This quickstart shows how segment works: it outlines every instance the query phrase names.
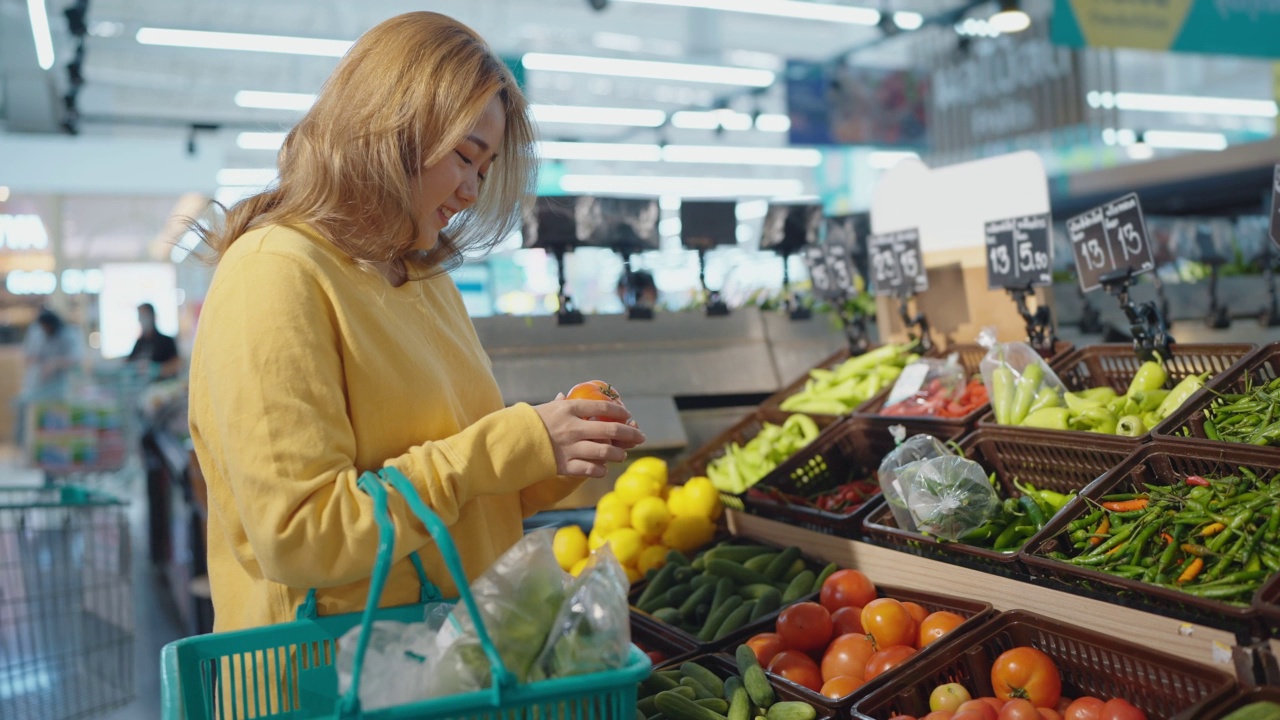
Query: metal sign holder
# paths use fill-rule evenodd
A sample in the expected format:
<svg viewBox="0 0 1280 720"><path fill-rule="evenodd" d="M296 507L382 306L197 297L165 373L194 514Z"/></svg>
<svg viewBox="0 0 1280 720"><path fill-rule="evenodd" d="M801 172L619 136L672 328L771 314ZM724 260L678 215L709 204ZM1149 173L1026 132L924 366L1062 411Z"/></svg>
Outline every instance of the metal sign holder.
<svg viewBox="0 0 1280 720"><path fill-rule="evenodd" d="M1159 306L1151 301L1135 304L1130 297L1130 289L1136 277L1131 268L1122 268L1102 276L1100 282L1107 292L1116 298L1129 321L1136 354L1143 360L1167 359L1171 356L1170 347L1175 341L1169 333L1167 322Z"/></svg>

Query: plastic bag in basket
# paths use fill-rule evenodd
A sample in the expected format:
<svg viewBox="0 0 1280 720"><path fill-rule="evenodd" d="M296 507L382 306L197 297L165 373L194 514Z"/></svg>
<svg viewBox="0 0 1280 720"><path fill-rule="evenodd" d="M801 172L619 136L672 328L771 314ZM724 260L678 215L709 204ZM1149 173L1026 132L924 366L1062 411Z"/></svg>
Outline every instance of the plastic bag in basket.
<svg viewBox="0 0 1280 720"><path fill-rule="evenodd" d="M1001 502L982 467L977 462L953 455L920 461L909 466L901 476L901 484L907 507L917 530L953 542L968 531L979 527L991 517Z"/></svg>
<svg viewBox="0 0 1280 720"><path fill-rule="evenodd" d="M980 365L980 371L990 394L990 399L997 423L1004 425L1023 425L1032 414L1044 410L1064 407L1066 388L1041 355L1029 345L1019 342L997 344L993 328L986 328L978 336L978 343L989 350Z"/></svg>
<svg viewBox="0 0 1280 720"><path fill-rule="evenodd" d="M452 609L450 604L437 603L426 606L425 623L404 623L393 621L374 621L361 677L360 696L364 710L372 710L424 700L430 697L428 679L433 675L437 633ZM339 639L336 665L340 693L347 693L352 681L352 669L361 625L357 624Z"/></svg>
<svg viewBox="0 0 1280 720"><path fill-rule="evenodd" d="M900 425L889 429L899 438L897 447L883 459L878 472L879 481L882 492L899 528L915 531L915 523L908 509L902 475L912 473L911 467L924 460L952 455L951 451L932 435L920 434L903 441L901 437L904 431Z"/></svg>
<svg viewBox="0 0 1280 720"><path fill-rule="evenodd" d="M958 355L954 353L946 359L923 358L907 366L899 376L883 406L884 414L913 415L937 415L939 410L952 400L964 393L968 381L964 368L958 361Z"/></svg>
<svg viewBox="0 0 1280 720"><path fill-rule="evenodd" d="M625 665L630 651L630 617L627 596L630 585L625 572L607 544L593 552L586 567L572 585L567 599L556 618L552 631L531 675L532 680L579 675L615 669Z"/></svg>

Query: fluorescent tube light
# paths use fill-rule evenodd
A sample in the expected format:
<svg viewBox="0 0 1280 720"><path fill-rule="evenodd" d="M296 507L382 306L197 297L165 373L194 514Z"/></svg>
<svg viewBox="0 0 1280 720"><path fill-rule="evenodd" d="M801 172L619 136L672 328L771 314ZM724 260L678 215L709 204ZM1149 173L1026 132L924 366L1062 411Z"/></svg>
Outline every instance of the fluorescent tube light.
<svg viewBox="0 0 1280 720"><path fill-rule="evenodd" d="M315 94L241 90L235 94L235 102L237 106L247 108L307 111L314 103L316 98Z"/></svg>
<svg viewBox="0 0 1280 720"><path fill-rule="evenodd" d="M622 77L631 77L682 82L690 82L746 86L751 87L769 87L774 83L775 73L767 70L733 67L666 62L544 53L526 53L522 59L525 69Z"/></svg>
<svg viewBox="0 0 1280 720"><path fill-rule="evenodd" d="M540 141L537 147L537 155L544 160L599 160L645 162L656 162L662 160L662 150L657 144L632 144L610 143L570 142Z"/></svg>
<svg viewBox="0 0 1280 720"><path fill-rule="evenodd" d="M803 148L742 147L709 145L705 146L687 145L668 145L662 149L662 159L668 162L758 165L805 167L818 167L822 161L822 154L820 150Z"/></svg>
<svg viewBox="0 0 1280 720"><path fill-rule="evenodd" d="M900 29L909 31L918 29L923 25L924 19L923 15L916 12L900 11L893 14L893 21Z"/></svg>
<svg viewBox="0 0 1280 720"><path fill-rule="evenodd" d="M1213 97L1184 95L1120 92L1116 93L1091 91L1085 96L1090 107L1115 108L1130 111L1193 114L1216 114L1249 117L1274 118L1278 115L1277 103L1273 100Z"/></svg>
<svg viewBox="0 0 1280 720"><path fill-rule="evenodd" d="M1199 150L1212 151L1227 149L1229 142L1223 133L1149 130L1142 134L1141 141L1154 148Z"/></svg>
<svg viewBox="0 0 1280 720"><path fill-rule="evenodd" d="M274 168L225 168L218 171L217 176L217 185L222 186L253 186L264 187L277 179L278 171Z"/></svg>
<svg viewBox="0 0 1280 720"><path fill-rule="evenodd" d="M268 53L335 57L342 57L352 45L354 41L300 37L143 27L136 33L136 40L141 44L150 45L206 49L263 52Z"/></svg>
<svg viewBox="0 0 1280 720"><path fill-rule="evenodd" d="M652 109L596 107L584 106L536 105L531 105L531 111L535 120L540 123L549 123L608 125L638 127L659 127L665 123L667 116L664 111Z"/></svg>
<svg viewBox="0 0 1280 720"><path fill-rule="evenodd" d="M644 38L634 35L609 32L597 32L592 35L592 44L602 49L624 52L641 52L644 48Z"/></svg>
<svg viewBox="0 0 1280 720"><path fill-rule="evenodd" d="M38 64L44 70L48 70L53 67L55 59L53 44L45 0L27 0L28 13L36 50Z"/></svg>
<svg viewBox="0 0 1280 720"><path fill-rule="evenodd" d="M757 130L764 132L788 132L791 126L791 122L789 116L785 114L761 114L756 119L755 126Z"/></svg>
<svg viewBox="0 0 1280 720"><path fill-rule="evenodd" d="M621 0L628 2L678 7L707 9L788 18L871 26L875 26L880 20L880 12L871 8L792 0Z"/></svg>
<svg viewBox="0 0 1280 720"><path fill-rule="evenodd" d="M237 137L237 145L240 149L253 150L279 150L285 140L287 133L281 132L240 132Z"/></svg>
<svg viewBox="0 0 1280 720"><path fill-rule="evenodd" d="M727 130L749 130L752 126L752 117L747 114L725 109L710 111L679 111L672 114L671 121L672 126L681 129L697 129L712 130L722 127Z"/></svg>
<svg viewBox="0 0 1280 720"><path fill-rule="evenodd" d="M804 191L804 182L793 179L766 179L719 177L628 176L610 175L583 175L567 174L560 179L561 189L567 193L591 193L650 196L675 195L688 198L701 197L771 197L782 195L798 195Z"/></svg>

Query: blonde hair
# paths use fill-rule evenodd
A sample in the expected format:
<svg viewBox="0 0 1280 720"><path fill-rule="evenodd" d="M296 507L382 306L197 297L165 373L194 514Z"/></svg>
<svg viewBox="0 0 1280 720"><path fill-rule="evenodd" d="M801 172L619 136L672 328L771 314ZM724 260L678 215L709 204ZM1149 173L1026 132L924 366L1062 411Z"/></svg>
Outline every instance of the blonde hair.
<svg viewBox="0 0 1280 720"><path fill-rule="evenodd" d="M447 232L441 231L436 247L420 259L431 267L448 269L461 261L464 252L487 251L515 231L537 180L533 128L525 99L510 71L475 31L452 18L433 12L411 12L386 20L362 35L339 63L305 116L289 133L278 155L279 181L274 187L231 206L220 229L197 229L219 260L236 239L251 229L272 224L308 224L361 265L380 263L402 264L410 258L419 230L409 180L421 170L441 160L461 143L493 97L499 97L505 116L505 130L499 156L491 166L474 205L454 218Z"/></svg>

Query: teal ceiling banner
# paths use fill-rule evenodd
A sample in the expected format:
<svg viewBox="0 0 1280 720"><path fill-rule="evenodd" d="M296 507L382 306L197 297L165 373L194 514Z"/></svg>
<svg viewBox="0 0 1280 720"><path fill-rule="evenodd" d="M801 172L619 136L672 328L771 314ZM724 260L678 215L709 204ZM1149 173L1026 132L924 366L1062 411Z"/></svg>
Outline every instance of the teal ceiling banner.
<svg viewBox="0 0 1280 720"><path fill-rule="evenodd" d="M1075 47L1117 47L1164 51L1280 58L1280 3L1273 0L1152 0L1135 2L1131 0L1055 0L1050 36L1055 43Z"/></svg>

